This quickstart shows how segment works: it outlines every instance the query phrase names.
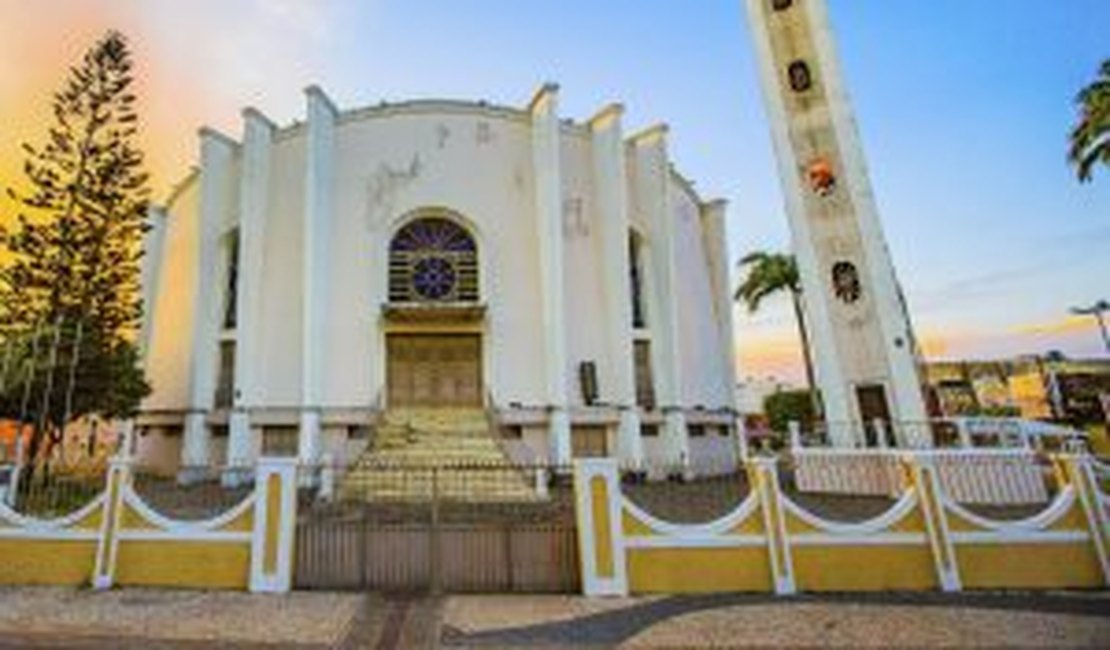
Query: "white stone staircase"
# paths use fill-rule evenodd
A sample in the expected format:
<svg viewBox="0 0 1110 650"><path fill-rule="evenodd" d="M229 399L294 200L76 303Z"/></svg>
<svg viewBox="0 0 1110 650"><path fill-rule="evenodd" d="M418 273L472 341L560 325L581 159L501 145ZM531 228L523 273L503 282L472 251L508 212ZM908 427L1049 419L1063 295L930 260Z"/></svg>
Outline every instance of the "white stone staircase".
<svg viewBox="0 0 1110 650"><path fill-rule="evenodd" d="M377 430L373 444L352 465L340 483L340 497L347 500L380 501L429 501L435 493L441 501L478 503L535 501L540 499L534 475L512 465L493 435L487 415L482 409L457 409L453 408L419 409L389 410Z"/></svg>

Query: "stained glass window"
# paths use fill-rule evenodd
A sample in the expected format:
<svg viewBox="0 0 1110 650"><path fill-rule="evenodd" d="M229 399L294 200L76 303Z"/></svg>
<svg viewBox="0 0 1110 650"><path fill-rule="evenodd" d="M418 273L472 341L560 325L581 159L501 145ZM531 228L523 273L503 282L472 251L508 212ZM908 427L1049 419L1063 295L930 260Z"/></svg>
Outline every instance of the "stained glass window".
<svg viewBox="0 0 1110 650"><path fill-rule="evenodd" d="M456 222L442 217L429 217L416 220L403 227L393 238L390 247L389 293L391 302L446 302L451 301L476 302L479 298L476 244L470 234Z"/></svg>

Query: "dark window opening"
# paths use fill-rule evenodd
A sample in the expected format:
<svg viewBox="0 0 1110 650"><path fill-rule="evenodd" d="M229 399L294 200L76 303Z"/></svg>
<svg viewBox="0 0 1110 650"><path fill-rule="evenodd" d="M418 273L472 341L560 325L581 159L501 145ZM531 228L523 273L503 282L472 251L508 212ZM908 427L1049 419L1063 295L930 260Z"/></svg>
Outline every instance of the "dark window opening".
<svg viewBox="0 0 1110 650"><path fill-rule="evenodd" d="M812 87L812 75L809 67L804 61L798 60L789 64L788 69L789 82L792 89L796 92L804 92L808 90Z"/></svg>
<svg viewBox="0 0 1110 650"><path fill-rule="evenodd" d="M636 403L644 409L653 409L655 405L655 397L650 350L650 343L646 341L634 341L634 350Z"/></svg>
<svg viewBox="0 0 1110 650"><path fill-rule="evenodd" d="M229 408L233 405L234 383L235 347L235 341L221 341L219 348L219 363L216 388L214 398L214 407L218 409Z"/></svg>
<svg viewBox="0 0 1110 650"><path fill-rule="evenodd" d="M841 300L847 304L852 304L860 299L862 291L858 270L855 265L847 261L839 261L832 266L832 278L834 293Z"/></svg>
<svg viewBox="0 0 1110 650"><path fill-rule="evenodd" d="M237 297L239 273L238 267L240 246L239 231L235 230L229 234L226 249L227 258L225 263L226 273L226 282L224 296L224 305L223 328L228 329L234 329L237 324Z"/></svg>
<svg viewBox="0 0 1110 650"><path fill-rule="evenodd" d="M644 283L641 256L641 246L635 234L630 234L629 241L629 265L633 328L646 328L645 308L643 290Z"/></svg>

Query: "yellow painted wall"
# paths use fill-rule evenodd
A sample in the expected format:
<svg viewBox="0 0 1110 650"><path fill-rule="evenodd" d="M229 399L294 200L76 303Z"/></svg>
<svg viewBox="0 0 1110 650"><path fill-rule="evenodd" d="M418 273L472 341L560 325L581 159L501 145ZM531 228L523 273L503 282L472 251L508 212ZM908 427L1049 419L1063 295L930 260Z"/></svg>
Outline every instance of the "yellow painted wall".
<svg viewBox="0 0 1110 650"><path fill-rule="evenodd" d="M1102 587L1103 580L1098 560L1089 542L1042 544L960 544L955 549L963 587L967 589L984 588L1023 588Z"/></svg>
<svg viewBox="0 0 1110 650"><path fill-rule="evenodd" d="M96 540L42 540L2 539L0 543L0 584L69 585L82 585L88 583L93 572L97 547Z"/></svg>
<svg viewBox="0 0 1110 650"><path fill-rule="evenodd" d="M629 588L632 593L691 593L700 592L771 591L772 585L766 547L744 547L740 548L644 548L627 550Z"/></svg>
<svg viewBox="0 0 1110 650"><path fill-rule="evenodd" d="M792 552L796 586L801 591L865 591L888 590L927 590L938 587L931 550L926 545L916 546L904 545L888 546L860 545L856 546L794 546Z"/></svg>
<svg viewBox="0 0 1110 650"><path fill-rule="evenodd" d="M250 564L250 542L154 541L120 540L116 571L116 584L122 585L163 586L176 587L246 589L248 585Z"/></svg>

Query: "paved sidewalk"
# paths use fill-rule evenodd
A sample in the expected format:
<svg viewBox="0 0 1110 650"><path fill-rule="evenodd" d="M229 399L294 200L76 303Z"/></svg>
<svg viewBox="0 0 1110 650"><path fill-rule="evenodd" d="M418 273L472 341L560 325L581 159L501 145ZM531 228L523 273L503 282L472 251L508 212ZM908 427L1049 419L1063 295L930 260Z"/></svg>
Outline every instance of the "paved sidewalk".
<svg viewBox="0 0 1110 650"><path fill-rule="evenodd" d="M455 596L446 601L442 622L442 644L465 648L531 646L556 647L626 647L630 648L814 646L853 647L1106 647L1110 640L1110 592L1069 593L1058 594L1008 593L933 594L849 594L784 598L744 594L600 600L592 601L576 597Z"/></svg>
<svg viewBox="0 0 1110 650"><path fill-rule="evenodd" d="M1106 647L1110 636L1110 592L918 594L849 594L784 598L750 594L614 599L590 599L574 596L488 595L438 598L301 592L273 597L240 593L134 589L93 592L81 588L0 588L0 647L197 649L210 647L392 650L397 648L586 647L611 648L819 646L862 647L922 646L943 647Z"/></svg>

